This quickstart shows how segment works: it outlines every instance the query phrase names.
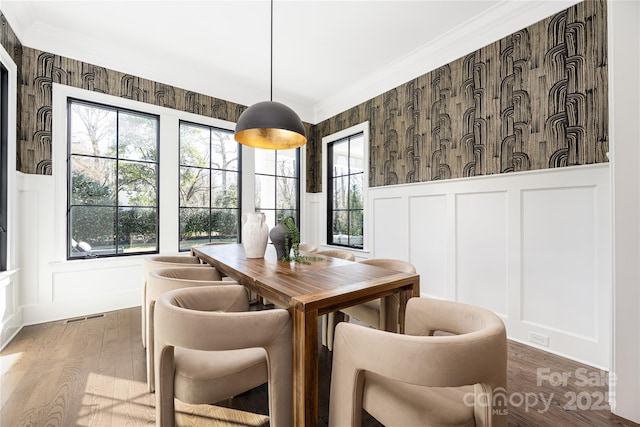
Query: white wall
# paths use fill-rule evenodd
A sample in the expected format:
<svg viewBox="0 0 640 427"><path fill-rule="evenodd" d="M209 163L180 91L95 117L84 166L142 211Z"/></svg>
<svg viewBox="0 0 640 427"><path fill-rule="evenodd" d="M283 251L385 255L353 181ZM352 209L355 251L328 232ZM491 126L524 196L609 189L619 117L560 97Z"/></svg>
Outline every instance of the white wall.
<svg viewBox="0 0 640 427"><path fill-rule="evenodd" d="M366 205L369 231L368 251L355 251L357 258L397 258L412 262L421 276L421 295L464 302L489 308L504 318L509 338L607 370L611 369L612 279L610 164L599 164L538 171L370 188ZM323 193L307 197L306 216L321 217ZM323 244L322 235L318 238L315 244Z"/></svg>
<svg viewBox="0 0 640 427"><path fill-rule="evenodd" d="M404 259L414 264L421 277L421 295L459 301L489 308L503 318L510 338L605 369L609 368L611 272L609 165L596 165L425 183L369 188L369 216L372 228L370 257Z"/></svg>
<svg viewBox="0 0 640 427"><path fill-rule="evenodd" d="M58 173L65 174L64 166L54 165L54 176L26 174L22 175L22 185L20 189L22 218L24 226L22 230L22 249L20 255L24 265L22 279L22 297L24 324L32 324L102 312L140 305L141 295L141 257L112 258L66 261L64 241L59 241L56 235L64 234L65 220L59 221L57 210L64 209L66 198L60 195L60 189L56 189L55 182Z"/></svg>
<svg viewBox="0 0 640 427"><path fill-rule="evenodd" d="M611 384L611 393L614 398L612 405L615 414L640 424L640 184L640 29L640 2L615 0L608 3L609 25L609 44L610 148L612 167L612 179L614 260L612 370L617 380Z"/></svg>
<svg viewBox="0 0 640 427"><path fill-rule="evenodd" d="M20 248L20 214L17 190L21 176L16 171L16 143L17 77L17 69L16 65L4 48L0 45L0 61L8 71L8 119L7 140L8 192L7 197L8 207L7 252L8 250L7 271L0 273L0 349L2 349L19 330L23 324L21 305L21 266L20 259L17 254Z"/></svg>

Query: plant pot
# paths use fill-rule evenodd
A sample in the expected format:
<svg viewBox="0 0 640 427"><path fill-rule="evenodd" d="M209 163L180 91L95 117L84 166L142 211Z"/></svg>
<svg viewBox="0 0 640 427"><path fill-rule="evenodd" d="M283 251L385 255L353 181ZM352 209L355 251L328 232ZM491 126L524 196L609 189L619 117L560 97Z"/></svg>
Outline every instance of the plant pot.
<svg viewBox="0 0 640 427"><path fill-rule="evenodd" d="M269 235L276 251L278 260L289 259L289 254L286 253L286 247L288 247L290 252L291 248L292 240L288 230L284 227L281 220L275 227L271 229ZM285 239L288 239L288 244L285 248Z"/></svg>
<svg viewBox="0 0 640 427"><path fill-rule="evenodd" d="M250 212L242 215L242 242L246 258L263 258L265 254L268 240L269 230L267 225L265 222L265 214L261 212Z"/></svg>

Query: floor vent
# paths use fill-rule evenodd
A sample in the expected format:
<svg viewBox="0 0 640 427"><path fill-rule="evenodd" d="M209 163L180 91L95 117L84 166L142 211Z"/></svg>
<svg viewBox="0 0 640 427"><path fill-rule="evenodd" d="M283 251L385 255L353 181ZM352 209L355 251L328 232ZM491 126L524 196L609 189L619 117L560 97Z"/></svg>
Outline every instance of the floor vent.
<svg viewBox="0 0 640 427"><path fill-rule="evenodd" d="M87 316L79 317L68 319L63 322L66 324L75 323L87 320L95 319L104 317L104 313L99 313L101 314L95 314Z"/></svg>

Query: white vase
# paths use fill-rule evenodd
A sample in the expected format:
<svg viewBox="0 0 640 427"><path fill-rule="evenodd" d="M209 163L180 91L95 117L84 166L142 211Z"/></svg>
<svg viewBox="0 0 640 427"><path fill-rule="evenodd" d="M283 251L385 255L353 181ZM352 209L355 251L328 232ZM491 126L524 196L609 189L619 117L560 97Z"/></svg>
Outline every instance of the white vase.
<svg viewBox="0 0 640 427"><path fill-rule="evenodd" d="M263 258L265 254L268 240L269 229L265 221L265 214L261 212L250 212L242 214L242 242L246 257L249 258Z"/></svg>

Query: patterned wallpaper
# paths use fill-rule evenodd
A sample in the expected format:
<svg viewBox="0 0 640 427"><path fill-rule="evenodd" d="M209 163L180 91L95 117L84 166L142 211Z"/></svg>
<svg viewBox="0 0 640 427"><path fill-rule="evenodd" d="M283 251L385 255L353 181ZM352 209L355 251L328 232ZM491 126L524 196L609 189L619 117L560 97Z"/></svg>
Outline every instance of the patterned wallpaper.
<svg viewBox="0 0 640 427"><path fill-rule="evenodd" d="M607 58L606 0L587 0L339 114L314 126L306 125L309 141L307 147L307 192L321 192L321 138L364 121L370 121L370 186L380 186L605 162L608 149ZM245 106L23 46L0 12L0 42L12 56L19 69L17 169L25 173L51 174L52 83L54 82L235 122Z"/></svg>
<svg viewBox="0 0 640 427"><path fill-rule="evenodd" d="M123 73L45 52L25 47L23 51L23 79L21 87L21 95L23 102L22 118L19 130L19 143L18 156L21 160L20 169L26 173L51 174L51 140L52 86L53 82L165 107L235 122L245 107L230 102Z"/></svg>
<svg viewBox="0 0 640 427"><path fill-rule="evenodd" d="M321 192L321 141L323 137L368 120L370 124L370 186L380 186L607 162L608 140L607 20L606 0L587 0L417 78L320 123L313 127L308 146L307 192Z"/></svg>
<svg viewBox="0 0 640 427"><path fill-rule="evenodd" d="M0 24L2 28L0 42L12 56L18 67L19 73L18 97L17 162L17 169L23 173L51 175L52 171L52 156L51 152L52 138L52 84L53 82L170 108L234 122L246 107L227 101L127 74L30 48L22 45L7 22L5 16L0 13ZM311 125L305 124L309 132Z"/></svg>

